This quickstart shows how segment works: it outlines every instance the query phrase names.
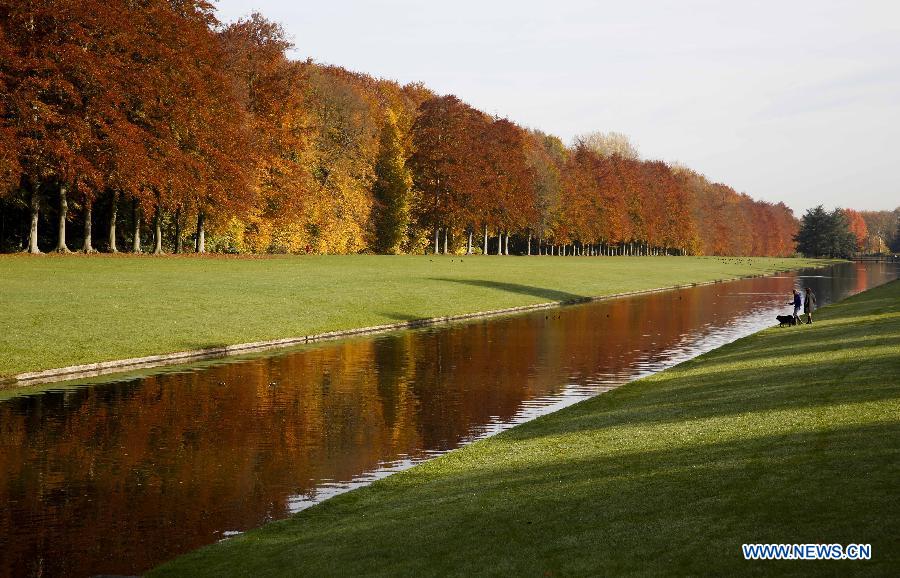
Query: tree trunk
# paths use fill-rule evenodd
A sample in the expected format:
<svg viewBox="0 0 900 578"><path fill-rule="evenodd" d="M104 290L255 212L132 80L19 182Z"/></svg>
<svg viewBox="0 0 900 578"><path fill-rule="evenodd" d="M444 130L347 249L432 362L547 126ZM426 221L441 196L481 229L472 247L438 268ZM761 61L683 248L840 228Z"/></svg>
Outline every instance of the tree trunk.
<svg viewBox="0 0 900 578"><path fill-rule="evenodd" d="M114 191L111 206L109 226L109 251L113 254L118 252L116 244L116 226L117 212L118 192Z"/></svg>
<svg viewBox="0 0 900 578"><path fill-rule="evenodd" d="M174 252L178 254L182 253L181 224L180 218L181 214L180 207L176 208L174 219L175 221L175 235Z"/></svg>
<svg viewBox="0 0 900 578"><path fill-rule="evenodd" d="M92 245L92 200L85 197L84 208L84 215L83 244L82 251L86 254L96 253Z"/></svg>
<svg viewBox="0 0 900 578"><path fill-rule="evenodd" d="M198 212L197 228L195 244L195 250L197 254L205 254L205 215L202 210Z"/></svg>
<svg viewBox="0 0 900 578"><path fill-rule="evenodd" d="M482 250L483 248L483 254L486 255L489 253L488 240L488 231L487 226L485 223L483 226L483 245Z"/></svg>
<svg viewBox="0 0 900 578"><path fill-rule="evenodd" d="M449 254L448 247L449 227L445 227L444 229L443 244L443 252L444 256Z"/></svg>
<svg viewBox="0 0 900 578"><path fill-rule="evenodd" d="M497 251L497 255L502 255L503 253L502 246L503 248L503 232L498 230L498 240Z"/></svg>
<svg viewBox="0 0 900 578"><path fill-rule="evenodd" d="M509 249L508 245L509 241L509 231L506 231L504 239L504 255L509 255Z"/></svg>
<svg viewBox="0 0 900 578"><path fill-rule="evenodd" d="M64 184L60 185L59 194L59 199L60 203L59 208L58 235L58 242L55 250L59 253L71 253L66 244L66 220L68 211L67 192L67 185Z"/></svg>
<svg viewBox="0 0 900 578"><path fill-rule="evenodd" d="M472 253L473 241L473 231L471 227L468 232L467 249L466 253L467 255L471 255Z"/></svg>
<svg viewBox="0 0 900 578"><path fill-rule="evenodd" d="M141 232L141 215L140 206L138 200L134 198L132 207L133 211L133 230L132 253L141 253L141 240L140 236Z"/></svg>
<svg viewBox="0 0 900 578"><path fill-rule="evenodd" d="M527 256L531 256L531 240L532 236L530 231L529 231L527 239Z"/></svg>
<svg viewBox="0 0 900 578"><path fill-rule="evenodd" d="M158 199L154 219L154 238L155 244L153 254L156 255L163 255L162 242L162 225L161 204Z"/></svg>
<svg viewBox="0 0 900 578"><path fill-rule="evenodd" d="M38 232L39 210L40 199L39 194L39 184L35 183L31 192L30 207L31 220L29 238L28 253L33 254L40 254L41 252L38 246Z"/></svg>
<svg viewBox="0 0 900 578"><path fill-rule="evenodd" d="M434 233L434 254L437 255L439 254L439 228L435 226Z"/></svg>
<svg viewBox="0 0 900 578"><path fill-rule="evenodd" d="M5 239L6 237L6 224L8 211L6 209L6 204L0 198L0 240Z"/></svg>

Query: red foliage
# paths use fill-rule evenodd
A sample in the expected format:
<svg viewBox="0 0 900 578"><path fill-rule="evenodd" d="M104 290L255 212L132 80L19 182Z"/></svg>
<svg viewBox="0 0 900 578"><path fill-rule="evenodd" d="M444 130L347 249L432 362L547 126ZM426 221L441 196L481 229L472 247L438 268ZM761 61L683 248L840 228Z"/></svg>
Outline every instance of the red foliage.
<svg viewBox="0 0 900 578"><path fill-rule="evenodd" d="M101 195L123 194L141 204L145 214L208 215L212 225L237 222L249 237L275 223L296 236L287 247L319 242L328 235L354 238L315 245L345 252L365 248L378 129L388 109L396 119L415 184L410 239L422 238L421 231L489 229L512 235L535 234L553 244L614 245L717 255L790 255L798 223L787 207L757 201L688 170L603 152L580 142L569 149L552 136L527 131L506 119L492 118L452 96L437 97L419 83L405 86L335 67L288 60L285 51L290 47L280 27L257 14L220 29L209 4L202 0L35 0L0 4L0 197L14 194L21 184L75 188L86 205ZM846 211L860 244L867 236L865 222L857 212ZM273 241L246 242L254 250L271 250Z"/></svg>

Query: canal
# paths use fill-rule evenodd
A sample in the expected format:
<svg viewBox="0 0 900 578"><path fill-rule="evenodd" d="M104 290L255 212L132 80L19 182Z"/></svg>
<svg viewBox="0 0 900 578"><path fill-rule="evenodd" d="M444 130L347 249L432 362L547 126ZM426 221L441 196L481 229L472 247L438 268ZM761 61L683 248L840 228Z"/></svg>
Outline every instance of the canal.
<svg viewBox="0 0 900 578"><path fill-rule="evenodd" d="M722 283L308 346L267 355L162 369L138 377L98 378L88 382L0 392L0 576L80 576L139 573L180 554L286 516L335 495L522 422L578 402L775 324L775 314L788 314L791 288L811 286L821 306L897 278L900 265L888 263L847 263L828 268ZM806 327L787 327L782 331L805 331Z"/></svg>

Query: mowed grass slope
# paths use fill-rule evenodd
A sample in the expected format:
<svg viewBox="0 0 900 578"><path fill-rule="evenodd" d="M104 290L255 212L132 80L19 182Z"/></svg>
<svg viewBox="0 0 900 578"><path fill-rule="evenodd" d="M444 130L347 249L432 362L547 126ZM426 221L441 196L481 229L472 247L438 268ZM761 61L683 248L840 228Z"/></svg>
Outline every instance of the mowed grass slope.
<svg viewBox="0 0 900 578"><path fill-rule="evenodd" d="M900 282L893 282L821 310L813 326L768 329L658 374L517 427L361 489L333 498L293 517L191 553L151 572L151 576L409 575L600 576L632 573L706 575L761 574L896 575L900 565L900 318ZM744 561L740 552L742 543L871 543L872 561Z"/></svg>
<svg viewBox="0 0 900 578"><path fill-rule="evenodd" d="M0 377L41 369L317 333L422 318L449 315L763 273L810 265L814 261L783 259L652 258L332 256L252 258L56 256L31 257L18 255L0 257Z"/></svg>

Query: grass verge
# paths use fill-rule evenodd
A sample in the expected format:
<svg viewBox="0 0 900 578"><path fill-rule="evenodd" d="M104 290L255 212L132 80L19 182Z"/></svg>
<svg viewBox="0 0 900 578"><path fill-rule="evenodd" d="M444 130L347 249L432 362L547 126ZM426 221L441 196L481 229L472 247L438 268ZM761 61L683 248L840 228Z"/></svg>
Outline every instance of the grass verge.
<svg viewBox="0 0 900 578"><path fill-rule="evenodd" d="M666 371L512 429L361 489L334 498L295 516L188 554L151 572L149 576L294 575L528 575L701 574L706 575L800 573L895 575L900 563L900 282L896 281L819 310L814 326L765 330ZM871 561L743 561L741 543L872 543Z"/></svg>
<svg viewBox="0 0 900 578"><path fill-rule="evenodd" d="M751 275L815 265L823 262L802 259L653 257L621 258L354 256L324 256L259 258L114 256L13 256L0 256L0 378L35 370L320 333L423 318L451 315Z"/></svg>

